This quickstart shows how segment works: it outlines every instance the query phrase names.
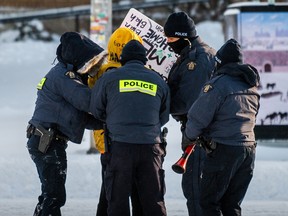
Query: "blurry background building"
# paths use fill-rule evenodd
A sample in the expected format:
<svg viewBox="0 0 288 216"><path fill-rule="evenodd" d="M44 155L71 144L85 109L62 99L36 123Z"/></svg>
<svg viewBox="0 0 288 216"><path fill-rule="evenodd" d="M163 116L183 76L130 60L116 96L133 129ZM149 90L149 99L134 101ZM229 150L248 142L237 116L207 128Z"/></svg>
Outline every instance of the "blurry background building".
<svg viewBox="0 0 288 216"><path fill-rule="evenodd" d="M52 10L65 8L71 10L75 8L79 9L79 13L73 13L51 17L38 16L38 18L42 23L45 30L50 33L56 33L61 34L66 31L74 31L89 32L90 24L90 11L89 7L92 0L8 0L0 0L0 32L8 28L17 28L20 32L19 41L25 33L24 29L31 28L31 15L29 19L5 21L6 22L1 21L1 16L4 16L8 14L19 14L19 18L23 13L28 14L33 12L42 11L45 15L45 10L51 11ZM121 23L130 8L133 7L140 11L161 25L163 25L169 14L173 12L182 10L188 13L194 20L196 24L202 21L210 20L222 22L223 18L223 12L230 3L242 2L238 0L132 0L112 0L112 9L113 13L112 22L112 30L115 30ZM49 40L49 36L40 38L38 39Z"/></svg>

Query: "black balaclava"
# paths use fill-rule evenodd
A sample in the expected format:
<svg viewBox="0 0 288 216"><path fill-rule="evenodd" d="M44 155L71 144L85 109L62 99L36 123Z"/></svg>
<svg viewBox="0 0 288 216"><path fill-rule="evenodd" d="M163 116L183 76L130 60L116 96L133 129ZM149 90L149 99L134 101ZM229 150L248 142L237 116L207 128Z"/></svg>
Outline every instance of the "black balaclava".
<svg viewBox="0 0 288 216"><path fill-rule="evenodd" d="M180 38L180 39L174 42L172 42L168 43L168 44L176 54L180 54L183 49L187 46L191 44L189 40L191 40L197 37L197 33L193 19L192 19L184 12L175 12L170 15L167 20L164 26L164 32L166 37L171 37Z"/></svg>
<svg viewBox="0 0 288 216"><path fill-rule="evenodd" d="M174 42L169 42L167 43L172 49L176 54L180 54L183 49L187 46L191 44L190 43L188 39L180 38L178 38L180 39Z"/></svg>

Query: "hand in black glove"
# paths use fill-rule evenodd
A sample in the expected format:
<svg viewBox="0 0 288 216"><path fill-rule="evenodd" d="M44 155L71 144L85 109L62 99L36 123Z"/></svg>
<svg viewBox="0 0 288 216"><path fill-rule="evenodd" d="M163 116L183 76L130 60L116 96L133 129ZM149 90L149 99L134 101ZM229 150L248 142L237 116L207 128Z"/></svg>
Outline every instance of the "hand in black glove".
<svg viewBox="0 0 288 216"><path fill-rule="evenodd" d="M193 143L197 140L192 140L188 138L184 130L182 134L182 139L181 146L183 151L185 151L186 148L190 145L195 144Z"/></svg>
<svg viewBox="0 0 288 216"><path fill-rule="evenodd" d="M166 139L168 132L168 130L165 126L162 130L161 135L161 143L160 145L164 152L164 156L165 158L167 151L166 153L167 139Z"/></svg>

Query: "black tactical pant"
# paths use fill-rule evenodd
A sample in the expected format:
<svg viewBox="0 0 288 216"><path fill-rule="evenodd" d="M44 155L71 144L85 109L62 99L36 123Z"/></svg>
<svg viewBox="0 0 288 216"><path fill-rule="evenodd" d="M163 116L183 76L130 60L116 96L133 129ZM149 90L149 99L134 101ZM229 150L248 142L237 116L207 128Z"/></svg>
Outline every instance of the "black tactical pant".
<svg viewBox="0 0 288 216"><path fill-rule="evenodd" d="M109 161L109 157L110 157L109 153L104 153L106 154L101 154L100 159L101 159L102 171L102 183L100 192L99 201L97 207L96 216L108 216L108 211L107 213L108 207L108 202L106 198L106 193L104 183L104 178L106 170L107 164ZM142 209L137 190L135 182L134 183L132 186L131 195L132 212L132 216L142 216Z"/></svg>
<svg viewBox="0 0 288 216"><path fill-rule="evenodd" d="M189 216L202 216L202 213L200 205L200 183L203 165L204 161L206 157L206 153L204 149L198 145L196 145L193 152L187 160L186 169L185 173L182 176L182 188L183 194L187 201L186 202L187 207ZM174 116L176 115L172 116L178 121L180 121L181 125L180 129L182 134L182 141L183 139L186 125L187 121L187 116L185 115Z"/></svg>
<svg viewBox="0 0 288 216"><path fill-rule="evenodd" d="M135 182L141 204L143 211L143 215L148 216L166 216L166 210L164 202L165 187L164 178L164 171L162 167L164 151L159 144L134 144L128 143L112 142L110 153L110 159L107 165L105 176L105 183L106 197L108 201L108 216L130 216L129 197L131 195L133 182Z"/></svg>
<svg viewBox="0 0 288 216"><path fill-rule="evenodd" d="M249 184L252 178L255 158L255 145L249 147L245 146L236 147L220 144L218 144L215 150L208 154L203 167L203 174L201 184L201 191L200 204L202 208L202 212L204 216L241 216L241 203L246 193Z"/></svg>
<svg viewBox="0 0 288 216"><path fill-rule="evenodd" d="M188 210L188 212L189 216L201 216L202 214L200 204L200 183L202 170L204 161L206 157L206 153L204 149L198 145L196 145L193 152L188 159L186 166L186 172L183 174L182 179L182 187L183 193L187 201L186 203Z"/></svg>
<svg viewBox="0 0 288 216"><path fill-rule="evenodd" d="M40 136L32 135L28 141L27 146L29 153L37 168L38 175L40 179L41 183L41 194L38 198L38 203L36 206L33 216L61 216L60 208L65 205L66 197L66 192L65 187L67 167L66 151L65 150L67 146L66 142L62 140L53 140L49 148L45 154L39 151L38 148Z"/></svg>

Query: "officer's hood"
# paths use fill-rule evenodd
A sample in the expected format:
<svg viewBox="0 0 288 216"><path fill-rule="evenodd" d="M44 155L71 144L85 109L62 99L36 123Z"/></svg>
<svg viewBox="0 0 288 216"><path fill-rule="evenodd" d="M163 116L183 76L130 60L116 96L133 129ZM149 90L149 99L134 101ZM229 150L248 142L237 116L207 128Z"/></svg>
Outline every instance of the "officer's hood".
<svg viewBox="0 0 288 216"><path fill-rule="evenodd" d="M247 83L251 86L259 86L260 81L260 77L258 72L256 68L251 65L247 64L235 63L228 63L230 64L226 64L216 71L216 75L225 74L232 76L239 77L240 77Z"/></svg>
<svg viewBox="0 0 288 216"><path fill-rule="evenodd" d="M92 77L97 73L100 67L103 63L107 54L104 49L85 36L79 33L75 32L66 32L61 36L60 40L60 44L57 49L56 53L58 61L63 63L67 65L73 65L73 70L81 74L89 73Z"/></svg>

